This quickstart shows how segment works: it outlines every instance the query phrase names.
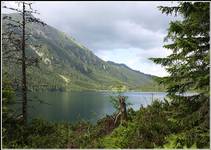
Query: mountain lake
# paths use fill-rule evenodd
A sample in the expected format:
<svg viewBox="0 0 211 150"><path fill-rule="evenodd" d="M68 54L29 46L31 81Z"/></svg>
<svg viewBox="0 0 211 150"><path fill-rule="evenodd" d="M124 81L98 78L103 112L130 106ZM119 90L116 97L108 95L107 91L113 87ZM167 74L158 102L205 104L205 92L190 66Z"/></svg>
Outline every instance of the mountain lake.
<svg viewBox="0 0 211 150"><path fill-rule="evenodd" d="M49 121L58 122L69 122L73 123L82 120L90 121L95 124L98 119L103 118L107 114L109 115L115 112L115 110L112 105L110 101L110 95L115 95L110 92L103 92L83 91L77 92L73 91L69 92L51 92L48 91L44 92L32 92L28 93L29 100L28 105L29 118L41 118L45 119ZM127 92L123 94L123 95L128 97L126 101L132 104L127 107L131 107L135 110L139 109L141 105L146 106L151 104L152 100L158 99L163 100L167 93L161 92ZM21 111L21 105L15 105L17 112ZM41 103L38 101L42 101Z"/></svg>

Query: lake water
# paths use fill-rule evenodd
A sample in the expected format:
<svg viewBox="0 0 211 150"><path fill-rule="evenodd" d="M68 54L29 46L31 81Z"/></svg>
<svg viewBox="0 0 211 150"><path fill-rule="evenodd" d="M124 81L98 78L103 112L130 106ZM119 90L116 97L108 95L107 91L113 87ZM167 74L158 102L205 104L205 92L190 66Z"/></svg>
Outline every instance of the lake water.
<svg viewBox="0 0 211 150"><path fill-rule="evenodd" d="M32 101L29 102L28 110L30 118L34 118L39 117L45 119L49 121L59 122L64 121L72 122L76 122L83 119L94 123L99 119L103 117L107 114L111 114L115 111L110 101L110 96L113 94L109 92L94 92L86 91L88 92L82 91L84 92L37 92L28 94ZM159 92L127 92L123 94L128 97L128 101L133 105L129 106L138 111L141 105L146 106L152 102L152 98L157 99L163 100L167 93ZM40 100L41 100L48 104L43 104L38 102Z"/></svg>

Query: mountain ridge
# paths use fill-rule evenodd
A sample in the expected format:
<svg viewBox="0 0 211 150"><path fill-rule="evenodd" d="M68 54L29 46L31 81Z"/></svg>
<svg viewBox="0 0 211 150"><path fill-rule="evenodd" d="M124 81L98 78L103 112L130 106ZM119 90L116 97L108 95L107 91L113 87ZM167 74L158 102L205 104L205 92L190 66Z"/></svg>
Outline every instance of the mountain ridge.
<svg viewBox="0 0 211 150"><path fill-rule="evenodd" d="M130 69L128 70L132 70L132 71L146 75L154 77L158 77L155 75L154 75L146 73L141 72L141 71L130 68L130 67L123 63L118 63L113 61L107 60L109 61L105 61L111 64L124 67Z"/></svg>
<svg viewBox="0 0 211 150"><path fill-rule="evenodd" d="M153 81L154 76L142 73L142 72L131 69L127 65L123 64L119 64L111 61L107 62L101 59L97 56L89 49L76 41L73 37L49 25L43 26L45 27L33 23L28 25L28 30L31 32L32 36L30 39L31 43L34 43L42 45L40 49L38 49L30 45L26 50L29 56L35 56L40 58L40 68L33 68L29 70L29 75L37 80L29 81L29 84L32 85L41 82L46 84L48 89L59 89L63 90L67 89L74 90L109 90L113 87L120 84L125 86L129 90L137 90L146 91L151 90L158 91L161 89L154 80ZM17 19L18 17L13 14L5 14ZM6 30L5 25L5 21L2 24L4 30ZM29 87L33 89L33 85Z"/></svg>

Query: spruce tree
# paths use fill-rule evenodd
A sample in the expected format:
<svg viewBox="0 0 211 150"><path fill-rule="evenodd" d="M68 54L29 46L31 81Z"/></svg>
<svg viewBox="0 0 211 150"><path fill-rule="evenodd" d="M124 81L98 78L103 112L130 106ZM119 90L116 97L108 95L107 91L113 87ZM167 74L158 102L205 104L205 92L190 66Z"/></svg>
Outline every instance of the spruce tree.
<svg viewBox="0 0 211 150"><path fill-rule="evenodd" d="M174 97L179 94L189 91L196 91L199 95L202 94L208 98L209 96L209 75L210 49L210 45L209 43L210 39L209 35L210 31L210 10L208 2L181 2L178 6L174 7L165 7L161 6L159 7L162 12L168 15L181 15L184 19L170 22L170 26L168 29L168 34L164 40L168 40L172 43L164 45L164 48L169 49L172 53L165 58L151 58L155 63L160 64L165 67L165 68L170 75L162 78L158 78L159 82L164 84L167 89L168 95Z"/></svg>

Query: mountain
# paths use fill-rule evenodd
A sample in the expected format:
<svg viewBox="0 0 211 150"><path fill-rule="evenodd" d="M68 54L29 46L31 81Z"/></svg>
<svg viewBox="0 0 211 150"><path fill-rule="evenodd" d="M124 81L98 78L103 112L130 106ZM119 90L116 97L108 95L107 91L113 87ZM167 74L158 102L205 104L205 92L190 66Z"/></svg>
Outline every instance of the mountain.
<svg viewBox="0 0 211 150"><path fill-rule="evenodd" d="M30 43L26 50L27 54L28 55L40 58L39 68L35 67L30 67L28 72L30 79L28 79L29 84L29 88L33 89L39 85L39 88L42 88L41 84L46 86L43 88L51 89L55 89L88 90L106 90L110 89L115 86L120 84L125 86L130 90L137 90L148 91L150 90L157 91L161 89L154 80L153 81L154 76L149 75L133 70L124 64L119 64L109 61L108 62L104 61L98 57L90 50L84 46L80 44L72 37L60 31L49 25L44 26L37 24L31 23L33 24L28 24L27 30L31 32L32 35L29 40L31 44ZM21 17L17 14L6 14L17 20ZM2 27L4 32L6 30L5 25L6 22L4 21ZM36 48L33 44L39 44L42 46L40 48ZM4 65L5 70L7 70L7 65ZM34 87L31 85L36 85Z"/></svg>

